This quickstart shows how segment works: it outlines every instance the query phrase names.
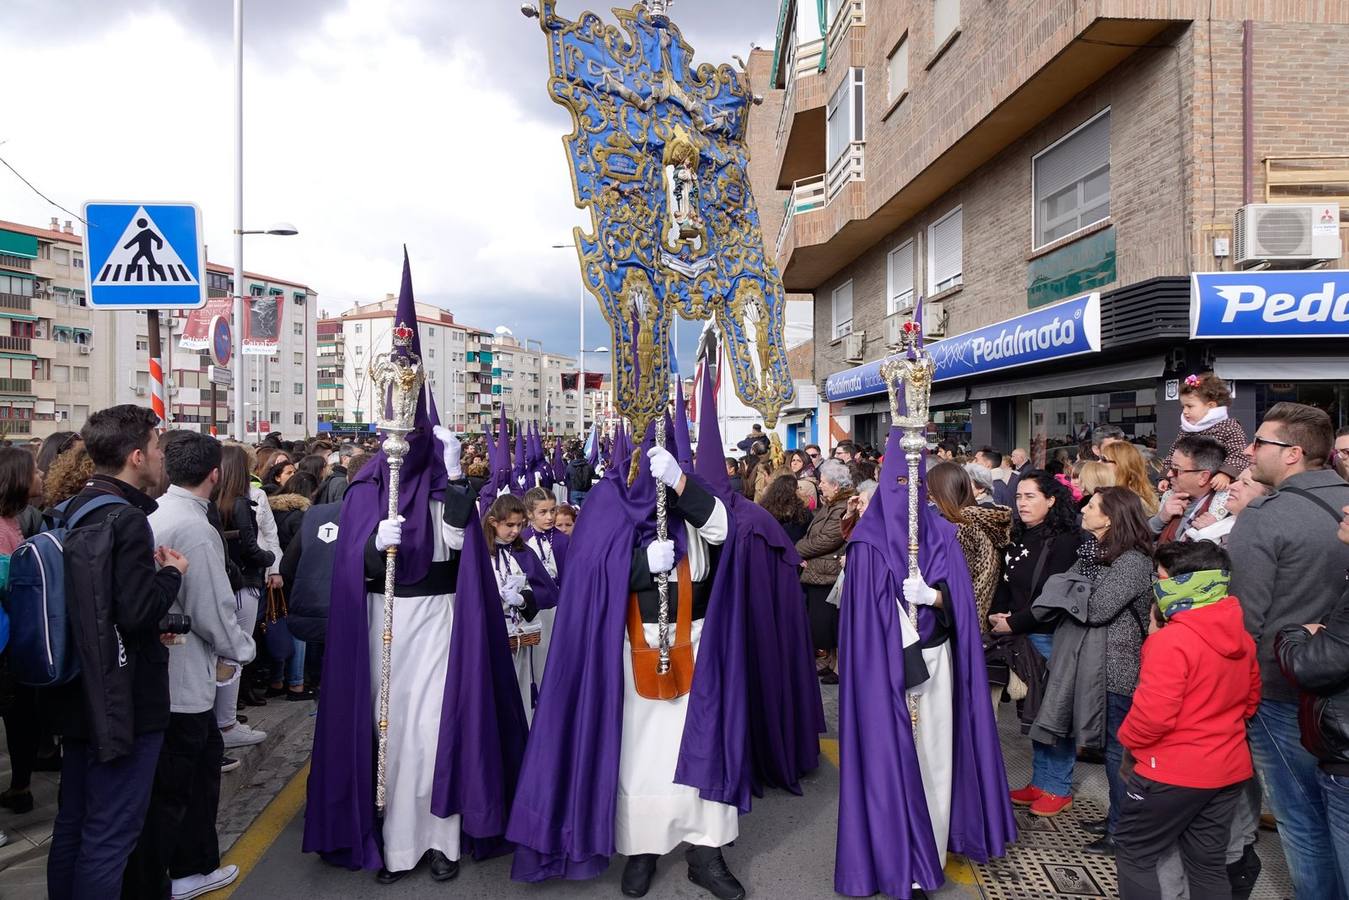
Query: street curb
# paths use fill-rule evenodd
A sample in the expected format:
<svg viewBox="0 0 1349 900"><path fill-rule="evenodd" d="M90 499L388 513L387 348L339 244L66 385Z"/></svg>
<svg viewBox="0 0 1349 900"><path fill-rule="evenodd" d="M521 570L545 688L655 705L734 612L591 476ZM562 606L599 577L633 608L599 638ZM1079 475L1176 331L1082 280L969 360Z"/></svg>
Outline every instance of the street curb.
<svg viewBox="0 0 1349 900"><path fill-rule="evenodd" d="M225 750L225 755L237 758L241 764L238 769L222 774L218 809L223 811L229 807L236 794L251 783L255 774L263 767L275 751L286 743L287 738L302 726L315 709L315 701L295 702L275 697L264 707L249 707L246 714L250 717L249 725L265 731L268 736L261 744Z"/></svg>

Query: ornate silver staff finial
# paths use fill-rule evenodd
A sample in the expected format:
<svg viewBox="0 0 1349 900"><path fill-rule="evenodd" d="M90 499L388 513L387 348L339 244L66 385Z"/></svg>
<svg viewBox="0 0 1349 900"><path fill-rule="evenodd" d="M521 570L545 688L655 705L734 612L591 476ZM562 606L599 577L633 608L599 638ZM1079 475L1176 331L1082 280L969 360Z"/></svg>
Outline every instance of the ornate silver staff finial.
<svg viewBox="0 0 1349 900"><path fill-rule="evenodd" d="M900 353L887 359L880 368L880 373L889 393L893 425L903 431L901 442L907 468L907 478L901 476L907 485L908 509L908 573L911 578L919 576L919 527L921 454L925 447L931 389L935 373L935 361L922 345L919 325L913 320L905 323ZM908 701L912 727L917 728L918 718L916 694L908 693ZM917 607L910 607L907 616L916 633L918 629ZM903 606L899 603L900 613L904 614Z"/></svg>
<svg viewBox="0 0 1349 900"><path fill-rule="evenodd" d="M399 322L393 330L393 352L376 356L369 366L369 378L382 402L376 420L377 427L386 435L383 447L389 466L388 518L399 516L399 482L401 465L408 450L406 435L414 429L417 406L425 376L420 359L411 349L416 330L405 322ZM376 798L377 811L382 815L386 804L386 778L395 572L397 546L386 550L384 613L380 678Z"/></svg>
<svg viewBox="0 0 1349 900"><path fill-rule="evenodd" d="M651 18L668 18L668 7L674 0L647 0L646 4Z"/></svg>

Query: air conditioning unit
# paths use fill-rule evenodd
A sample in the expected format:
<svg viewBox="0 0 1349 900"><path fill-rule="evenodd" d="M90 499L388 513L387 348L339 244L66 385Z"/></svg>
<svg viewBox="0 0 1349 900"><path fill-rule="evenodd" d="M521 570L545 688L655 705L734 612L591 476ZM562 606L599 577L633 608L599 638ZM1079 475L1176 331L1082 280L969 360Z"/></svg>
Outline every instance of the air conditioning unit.
<svg viewBox="0 0 1349 900"><path fill-rule="evenodd" d="M88 345L78 345L79 355L89 355L93 352L93 348Z"/></svg>
<svg viewBox="0 0 1349 900"><path fill-rule="evenodd" d="M925 302L923 306L923 320L922 324L924 339L945 337L947 317L942 300L935 302Z"/></svg>
<svg viewBox="0 0 1349 900"><path fill-rule="evenodd" d="M1342 251L1339 231L1340 213L1338 204L1249 204L1236 211L1234 230L1234 264L1239 268L1265 267L1286 268L1304 268L1322 262L1338 260Z"/></svg>
<svg viewBox="0 0 1349 900"><path fill-rule="evenodd" d="M862 362L864 354L864 347L865 331L860 332L854 332L846 336L844 340L844 361L858 363Z"/></svg>
<svg viewBox="0 0 1349 900"><path fill-rule="evenodd" d="M141 386L137 386L133 389L135 396L141 397L145 396L147 392L146 388Z"/></svg>
<svg viewBox="0 0 1349 900"><path fill-rule="evenodd" d="M908 312L898 312L888 317L885 321L886 332L885 343L887 349L896 350L902 345L904 325L912 319Z"/></svg>

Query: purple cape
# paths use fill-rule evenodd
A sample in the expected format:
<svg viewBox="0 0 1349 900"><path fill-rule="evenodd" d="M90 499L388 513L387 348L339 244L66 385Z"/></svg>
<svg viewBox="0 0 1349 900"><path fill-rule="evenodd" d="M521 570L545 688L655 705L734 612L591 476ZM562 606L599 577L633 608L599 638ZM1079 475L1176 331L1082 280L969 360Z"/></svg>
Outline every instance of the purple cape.
<svg viewBox="0 0 1349 900"><path fill-rule="evenodd" d="M877 491L848 545L840 618L840 790L835 889L846 896L869 896L878 892L909 898L914 882L931 891L944 882L932 834L907 705L898 603L907 569L907 489L899 480L906 466L897 428L892 428ZM950 649L953 672L953 769L949 850L981 863L1002 854L1017 834L994 716L988 700L988 684L970 575L953 526L928 505L920 475L921 570L928 584L945 583L953 632ZM932 612L920 607L920 634L931 633Z"/></svg>
<svg viewBox="0 0 1349 900"><path fill-rule="evenodd" d="M558 599L558 588L538 557L527 547L507 548L520 566L529 583L529 587L533 594L534 604L540 609L550 609L556 607Z"/></svg>
<svg viewBox="0 0 1349 900"><path fill-rule="evenodd" d="M563 483L565 480L567 467L563 451L561 438L555 439L551 461L551 475L554 483Z"/></svg>
<svg viewBox="0 0 1349 900"><path fill-rule="evenodd" d="M749 726L756 795L766 785L801 794L800 778L819 766L819 735L827 730L809 631L809 624L799 581L800 558L782 526L765 510L729 488L711 379L704 379L697 465L692 475L733 511L737 521L735 579L740 580L739 590L749 598ZM674 426L681 459L688 457L687 422L680 391Z"/></svg>
<svg viewBox="0 0 1349 900"><path fill-rule="evenodd" d="M511 877L525 882L555 877L584 880L602 873L614 851L614 825L621 746L624 667L631 664L623 643L635 530L652 512L637 509L626 495L626 483L615 471L592 488L574 533L553 634L551 646L566 649L550 656L506 836L517 845ZM735 515L728 509L729 535L715 573L674 781L698 789L701 797L749 811L751 790L746 678L748 600L739 590L739 580L727 576L737 564ZM644 454L638 480L652 481Z"/></svg>

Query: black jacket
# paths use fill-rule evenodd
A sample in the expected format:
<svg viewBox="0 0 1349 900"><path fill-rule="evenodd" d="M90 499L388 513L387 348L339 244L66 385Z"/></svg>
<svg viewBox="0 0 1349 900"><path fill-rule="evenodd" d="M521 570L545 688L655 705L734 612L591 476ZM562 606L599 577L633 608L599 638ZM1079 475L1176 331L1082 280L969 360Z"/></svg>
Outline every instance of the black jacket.
<svg viewBox="0 0 1349 900"><path fill-rule="evenodd" d="M301 640L321 643L325 640L341 503L314 505L303 513L298 532L286 546L279 567L288 601L288 627L292 635Z"/></svg>
<svg viewBox="0 0 1349 900"><path fill-rule="evenodd" d="M253 502L246 497L235 498L230 523L224 533L230 560L240 569L244 587L261 589L265 587L267 569L275 560L271 551L261 548L258 542L258 529Z"/></svg>
<svg viewBox="0 0 1349 900"><path fill-rule="evenodd" d="M69 739L91 741L95 735L91 716L98 714L134 735L164 731L169 725L170 709L167 648L160 643L158 625L176 599L182 579L176 568L157 569L154 559L155 542L147 516L157 508L155 502L139 490L111 476L95 475L67 506L70 514L98 494L113 493L127 499L129 506L111 505L93 511L80 527L101 525L110 515L117 514L111 526L112 546L106 568L94 567L108 573L115 590L108 592L104 603L80 590L67 590L67 602L75 616L90 616L100 631L114 625L125 653L125 664L118 658L105 663L104 672L129 669L129 697L102 687L89 679L88 671L67 685L44 691L41 701L55 731ZM81 660L102 653L99 647L81 645ZM77 643L81 642L79 628L75 632ZM101 758L108 748L99 748Z"/></svg>
<svg viewBox="0 0 1349 900"><path fill-rule="evenodd" d="M322 504L340 502L348 486L348 474L345 468L340 466L334 466L329 474L320 485L313 503ZM283 550L288 546L284 541L281 545Z"/></svg>
<svg viewBox="0 0 1349 900"><path fill-rule="evenodd" d="M1287 680L1299 689L1299 720L1302 745L1320 760L1321 767L1331 774L1349 776L1349 587L1334 611L1327 617L1324 628L1313 635L1300 625L1285 626L1276 636L1275 651L1281 669Z"/></svg>
<svg viewBox="0 0 1349 900"><path fill-rule="evenodd" d="M594 471L586 459L575 459L568 463L565 480L569 492L586 493L593 487Z"/></svg>
<svg viewBox="0 0 1349 900"><path fill-rule="evenodd" d="M994 596L990 613L1011 613L1008 623L1013 633L1054 633L1056 623L1052 621L1041 622L1031 613L1031 606L1051 575L1066 572L1077 560L1077 549L1081 541L1081 532L1077 530L1064 534L1050 534L1045 524L1028 529L1003 551L1003 575Z"/></svg>
<svg viewBox="0 0 1349 900"><path fill-rule="evenodd" d="M267 498L276 524L279 545L284 555L294 538L301 531L301 522L305 513L313 504L302 495L289 493L278 493Z"/></svg>

